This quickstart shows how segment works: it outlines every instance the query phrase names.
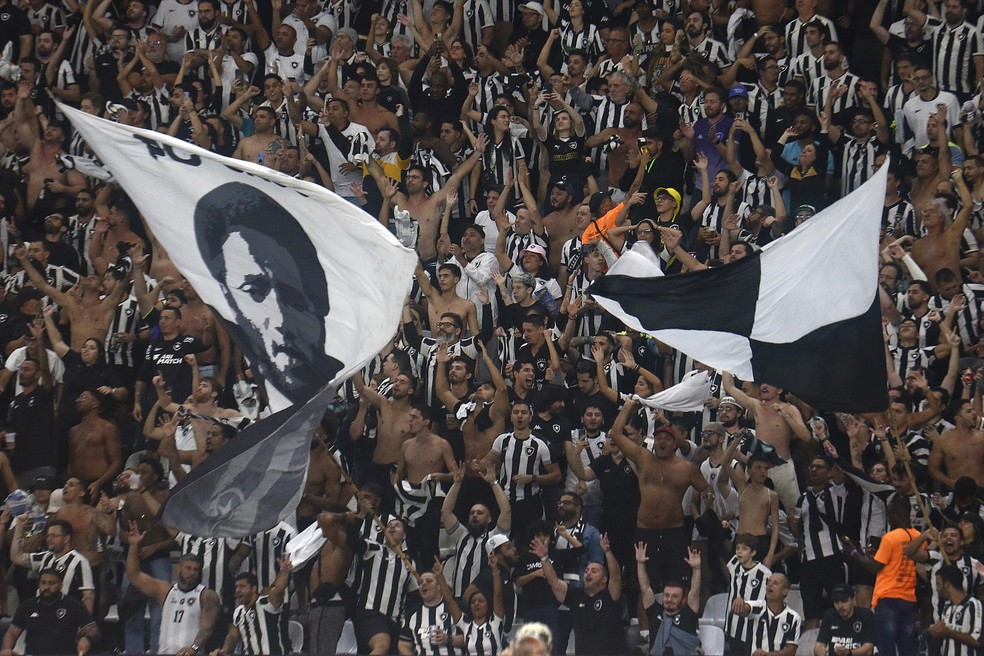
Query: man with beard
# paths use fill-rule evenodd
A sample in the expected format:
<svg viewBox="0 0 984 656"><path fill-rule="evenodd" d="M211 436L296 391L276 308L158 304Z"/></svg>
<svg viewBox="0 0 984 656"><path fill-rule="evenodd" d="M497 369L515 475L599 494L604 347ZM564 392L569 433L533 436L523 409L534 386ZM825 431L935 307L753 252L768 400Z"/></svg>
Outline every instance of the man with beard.
<svg viewBox="0 0 984 656"><path fill-rule="evenodd" d="M697 259L705 262L722 258L722 246L726 244L730 250L730 242L724 234L726 221L735 213L743 220L750 214L751 208L743 201L736 203L736 196L739 185L735 173L726 168L713 175L711 188L702 192L702 198L692 207L691 216L695 223L696 233L691 232L691 240L697 247ZM709 174L710 161L699 158L696 166L699 170L706 161Z"/></svg>
<svg viewBox="0 0 984 656"><path fill-rule="evenodd" d="M170 95L165 81L156 65L148 58L147 45L143 42L138 42L135 51L136 56L131 59L122 66L117 76L117 81L122 97L148 102L153 109L150 119L151 128L155 129L170 122ZM138 64L142 65L141 69L137 68Z"/></svg>
<svg viewBox="0 0 984 656"><path fill-rule="evenodd" d="M598 176L599 184L607 182L609 187L615 185L620 179L611 173L609 161L613 163L624 158L635 139L641 134L641 124L644 112L641 105L632 102L636 88L635 79L621 72L616 71L608 76L608 94L595 109L590 127L592 135L584 142L592 161L591 169ZM624 151L618 153L617 147L625 147ZM610 150L612 145L616 146L616 150Z"/></svg>
<svg viewBox="0 0 984 656"><path fill-rule="evenodd" d="M288 617L284 605L287 587L293 567L289 558L278 560L278 574L269 588L259 590L256 576L248 572L241 573L235 577L235 597L237 604L229 630L221 648L210 652L210 656L226 656L234 653L238 644L243 641L243 653L249 656L286 654L292 652L288 632Z"/></svg>
<svg viewBox="0 0 984 656"><path fill-rule="evenodd" d="M971 477L980 487L984 482L984 433L979 429L980 420L972 402L968 399L962 399L954 416L955 428L944 433L934 441L928 464L929 475L947 488L953 489L958 478L965 476Z"/></svg>
<svg viewBox="0 0 984 656"><path fill-rule="evenodd" d="M701 553L691 548L686 561L692 572L689 587L681 582L667 582L663 587L662 602L658 602L650 583L647 568L647 543L641 542L635 546L637 573L643 605L649 620L650 655L659 656L666 654L683 654L696 653L699 642L698 633L699 629Z"/></svg>
<svg viewBox="0 0 984 656"><path fill-rule="evenodd" d="M859 105L857 86L860 78L846 71L846 61L839 43L829 43L824 46L823 65L825 73L812 81L808 94L807 105L817 112L824 111L830 112L831 119L841 112Z"/></svg>
<svg viewBox="0 0 984 656"><path fill-rule="evenodd" d="M157 601L163 608L158 653L192 656L202 650L211 637L220 609L220 601L217 593L202 584L202 560L198 555L185 554L178 561L176 583L155 578L141 571L137 553L146 533L141 531L136 522L131 522L128 535L129 548L126 560L126 572L131 585L143 594Z"/></svg>
<svg viewBox="0 0 984 656"><path fill-rule="evenodd" d="M441 509L441 519L445 533L441 541L452 545L455 566L451 581L452 590L455 598L462 598L466 589L487 567L487 546L494 537L504 538L509 533L512 523L509 502L503 489L494 476L494 469L487 467L482 471L483 478L490 484L498 510L496 524L492 526L492 510L483 503L475 503L469 508L467 525L460 523L454 511L465 479L465 469L456 466L452 470L454 481L446 496Z"/></svg>
<svg viewBox="0 0 984 656"><path fill-rule="evenodd" d="M518 561L518 554L514 543L504 536L500 535L490 538L486 545L486 552L493 562L492 566L483 569L464 592L463 599L470 599L475 592L481 592L487 599L492 598L495 585L493 577L498 577L501 585L504 609L504 631L508 632L512 628L515 617L517 601L513 580L513 570Z"/></svg>
<svg viewBox="0 0 984 656"><path fill-rule="evenodd" d="M722 69L730 63L728 56L728 50L725 45L713 39L709 34L712 28L712 24L708 14L703 11L692 9L688 14L686 20L686 33L689 53L696 53Z"/></svg>
<svg viewBox="0 0 984 656"><path fill-rule="evenodd" d="M794 507L800 495L794 467L792 460L791 441L794 437L806 443L812 443L812 436L803 419L799 409L783 400L784 390L767 383L761 383L759 387L759 397L755 398L746 394L736 386L733 375L724 371L722 379L725 392L754 415L757 437L775 448L776 455L785 460L784 464L771 468L769 475L785 508L789 509Z"/></svg>
<svg viewBox="0 0 984 656"><path fill-rule="evenodd" d="M61 102L74 105L81 99L81 89L75 79L75 75L68 61L63 58L64 48L60 47L63 40L56 32L46 29L38 34L36 46L37 57L41 64L48 83L44 85ZM74 32L74 28L70 28L65 35L64 39L70 39Z"/></svg>
<svg viewBox="0 0 984 656"><path fill-rule="evenodd" d="M684 189L684 179L685 163L682 153L672 147L672 142L656 128L650 127L640 134L645 140L645 148L641 150L635 145L626 161L627 165L619 181L619 187L628 188L635 176L640 165L646 168L639 190L646 196L643 204L630 208L629 217L634 225L644 218L651 218L660 213L656 203L656 190L663 188ZM630 112L626 111L626 122L630 119ZM635 153L639 151L637 160Z"/></svg>
<svg viewBox="0 0 984 656"><path fill-rule="evenodd" d="M80 601L62 594L62 574L57 568L51 567L40 572L38 584L38 597L24 599L18 607L10 627L4 636L1 655L12 656L14 647L21 634L26 630L26 652L37 655L76 653L81 655L89 653L99 638L98 626Z"/></svg>
<svg viewBox="0 0 984 656"><path fill-rule="evenodd" d="M190 69L196 69L208 63L212 51L218 50L222 46L224 33L227 29L219 20L219 9L217 0L199 0L197 16L199 25L186 34L184 40L184 49L186 53L193 53Z"/></svg>
<svg viewBox="0 0 984 656"><path fill-rule="evenodd" d="M708 502L713 494L709 485L695 465L676 454L676 437L669 427L656 427L654 437L654 452L650 451L628 439L622 432L613 433L609 436L636 467L639 482L641 502L637 516L636 538L647 543L648 568L651 581L660 588L669 581L686 579L688 573L683 568L690 541L689 531L685 528L682 503L684 495L691 486ZM621 413L627 414L635 411L637 402L630 399L625 402Z"/></svg>
<svg viewBox="0 0 984 656"><path fill-rule="evenodd" d="M875 617L870 609L857 606L855 602L855 589L847 584L840 584L833 589L832 597L833 609L826 611L822 619L814 650L814 656L827 656L832 653L837 654L846 652L858 656L871 656L874 652L874 645L876 638ZM921 548L920 552L925 553Z"/></svg>
<svg viewBox="0 0 984 656"><path fill-rule="evenodd" d="M706 156L707 162L708 177L713 181L719 172L728 171L728 164L724 154L724 149L719 147L730 134L733 122L732 118L725 114L726 102L726 94L723 89L714 87L704 91L704 116L692 124L683 124L681 127L683 134L687 139L684 152L685 157L695 154ZM695 195L705 188L702 176L696 176Z"/></svg>
<svg viewBox="0 0 984 656"><path fill-rule="evenodd" d="M967 21L967 9L961 0L948 0L944 3L943 14L945 25L939 27L933 34L933 67L940 89L956 95L960 102L965 102L974 94L981 76L984 72L984 44L981 33ZM926 25L928 18L924 12L913 8L906 14L920 25Z"/></svg>
<svg viewBox="0 0 984 656"><path fill-rule="evenodd" d="M963 574L963 590L976 590L984 581L980 571L981 563L964 550L964 536L959 526L955 524L946 524L941 530L931 527L910 541L904 548L904 555L918 564L929 565L929 581L932 587L932 608L934 621L940 621L947 601L939 589L936 575L945 564L957 565ZM928 542L935 542L938 546L934 549L926 549Z"/></svg>
<svg viewBox="0 0 984 656"><path fill-rule="evenodd" d="M782 89L782 102L772 114L770 120L764 127L765 134L764 143L775 143L785 130L794 124L795 118L802 112L806 110L805 99L807 90L803 82L794 79L786 82Z"/></svg>

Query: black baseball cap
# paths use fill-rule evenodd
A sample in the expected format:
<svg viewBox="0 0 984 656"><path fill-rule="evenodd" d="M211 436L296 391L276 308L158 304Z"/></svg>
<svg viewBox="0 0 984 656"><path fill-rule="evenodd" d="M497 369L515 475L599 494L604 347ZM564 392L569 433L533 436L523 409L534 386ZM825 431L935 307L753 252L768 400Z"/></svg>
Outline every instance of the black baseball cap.
<svg viewBox="0 0 984 656"><path fill-rule="evenodd" d="M831 593L831 601L844 601L854 598L855 592L854 588L850 585L846 583L840 583L835 585Z"/></svg>
<svg viewBox="0 0 984 656"><path fill-rule="evenodd" d="M590 197L589 206L590 210L593 215L600 216L600 209L601 205L606 198L610 198L613 190L602 191L596 192Z"/></svg>

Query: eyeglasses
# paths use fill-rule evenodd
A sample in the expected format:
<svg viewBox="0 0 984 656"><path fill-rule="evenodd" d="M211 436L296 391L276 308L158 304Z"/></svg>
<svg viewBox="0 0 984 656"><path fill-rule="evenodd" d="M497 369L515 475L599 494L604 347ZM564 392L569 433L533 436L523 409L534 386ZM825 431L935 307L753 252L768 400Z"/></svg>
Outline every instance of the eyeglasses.
<svg viewBox="0 0 984 656"><path fill-rule="evenodd" d="M451 322L438 322L436 325L441 328L451 328L455 327L455 324Z"/></svg>
<svg viewBox="0 0 984 656"><path fill-rule="evenodd" d="M718 433L714 431L710 430L705 430L707 431L701 431L700 436L704 437L714 435L718 435Z"/></svg>

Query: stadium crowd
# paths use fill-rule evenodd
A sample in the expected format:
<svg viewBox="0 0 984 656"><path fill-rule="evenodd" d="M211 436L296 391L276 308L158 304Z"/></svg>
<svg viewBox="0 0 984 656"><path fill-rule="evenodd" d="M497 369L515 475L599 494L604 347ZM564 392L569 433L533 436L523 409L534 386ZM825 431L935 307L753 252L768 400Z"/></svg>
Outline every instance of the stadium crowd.
<svg viewBox="0 0 984 656"><path fill-rule="evenodd" d="M0 655L108 652L179 654L391 653L428 655L698 653L754 656L912 654L971 656L984 651L984 407L984 157L984 2L956 0L547 0L293 0L0 0L0 350L0 483L4 487ZM133 203L68 122L58 102L124 125L156 130L206 149L324 186L377 219L421 259L392 343L344 386L312 437L307 483L295 514L265 532L237 540L179 533L154 520L171 487L268 412L260 382L221 323L172 263ZM879 284L888 384L885 412L854 415L811 406L767 381L740 381L623 325L586 292L628 248L648 248L667 274L683 274L748 258L862 185L881 165L890 167L883 213ZM638 402L680 383L695 369L711 378L703 412L666 412ZM299 293L270 260L236 289L259 304L270 292ZM293 540L313 546L306 562L287 555ZM162 208L174 191L161 181Z"/></svg>

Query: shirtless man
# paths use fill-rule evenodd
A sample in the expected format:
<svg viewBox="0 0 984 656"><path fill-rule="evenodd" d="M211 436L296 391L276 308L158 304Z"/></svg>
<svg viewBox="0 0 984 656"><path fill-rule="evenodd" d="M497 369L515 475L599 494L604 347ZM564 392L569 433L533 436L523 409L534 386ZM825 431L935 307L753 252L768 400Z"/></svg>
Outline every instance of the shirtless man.
<svg viewBox="0 0 984 656"><path fill-rule="evenodd" d="M783 390L763 382L759 388L759 398L753 398L735 386L733 375L728 372L723 372L722 379L725 393L732 397L747 411L752 413L755 421L756 437L774 447L777 455L785 460L784 464L769 469L769 477L773 482L781 500L785 508L794 508L800 495L790 445L793 436L808 444L813 440L798 408L781 400Z"/></svg>
<svg viewBox="0 0 984 656"><path fill-rule="evenodd" d="M411 405L411 400L417 386L417 380L412 374L400 372L393 381L390 399L367 387L361 373L354 376L352 380L356 390L360 396L366 398L378 411L377 442L369 469L369 479L379 485L385 491L384 507L391 511L394 491L391 479L391 466L399 460L403 442L407 433L407 422Z"/></svg>
<svg viewBox="0 0 984 656"><path fill-rule="evenodd" d="M439 481L450 481L453 477L449 474L454 468L455 462L449 443L445 440L432 432L433 420L433 412L429 407L418 404L409 411L409 432L412 437L402 444L396 470L395 479L398 483L405 479L415 486L419 486L425 477L430 473Z"/></svg>
<svg viewBox="0 0 984 656"><path fill-rule="evenodd" d="M725 452L722 462L722 472L729 477L739 494L737 533L755 536L759 542L755 552L763 554L762 561L765 566L771 569L778 544L780 522L778 494L764 485L765 481L768 477L769 465L762 457L753 454L749 459L747 465L748 474L747 479L743 471L732 466L733 459L741 439L732 439ZM771 520L771 532L766 529Z"/></svg>
<svg viewBox="0 0 984 656"><path fill-rule="evenodd" d="M446 314L454 314L461 318L468 328L471 335L479 335L479 325L477 313L477 307L474 302L458 295L456 291L457 284L461 277L461 269L455 264L448 263L439 265L437 274L438 288L433 286L429 277L419 261L415 275L422 292L427 298L428 302L427 306L429 326L433 332Z"/></svg>
<svg viewBox="0 0 984 656"><path fill-rule="evenodd" d="M110 264L115 264L119 259L118 244L122 242L136 248L141 252L147 251L144 240L129 227L139 219L139 212L131 200L121 192L111 195L107 184L97 195L95 201L98 216L94 234L89 247L89 259L98 276L102 276Z"/></svg>
<svg viewBox="0 0 984 656"><path fill-rule="evenodd" d="M106 535L115 535L116 529L110 516L85 503L86 488L80 479L73 477L68 479L62 489L62 498L65 504L56 514L56 518L67 521L72 525L72 548L84 555L94 569L94 575L98 583L98 575L95 568L105 564L107 557L106 550L99 547L99 538Z"/></svg>
<svg viewBox="0 0 984 656"><path fill-rule="evenodd" d="M483 343L477 342L486 366L493 381L480 384L476 390L465 398L458 396L448 384L446 368L452 357L445 348L436 350L437 365L435 382L436 394L438 398L449 412L455 412L459 404L465 402L474 403L461 427L465 449L465 463L480 459L490 451L494 439L504 431L506 418L509 412L509 388ZM469 467L464 475L468 476L478 476Z"/></svg>
<svg viewBox="0 0 984 656"><path fill-rule="evenodd" d="M104 342L117 305L121 302L127 290L127 284L117 284L111 293L103 297L100 277L92 275L81 278L76 293L65 293L53 286L31 265L27 250L22 244L15 247L14 254L24 268L32 284L51 299L67 313L71 326L70 335L71 349L78 352L87 339L93 339ZM56 308L52 305L43 310L46 321L51 318Z"/></svg>
<svg viewBox="0 0 984 656"><path fill-rule="evenodd" d="M61 171L55 159L58 154L65 154L63 146L66 135L60 124L49 122L43 133L39 133L40 125L34 111L36 107L30 99L31 85L22 81L18 87L15 109L16 123L28 125L33 139L24 143L31 151L29 162L22 170L28 175L27 194L26 198L28 209L32 210L37 202L42 191L48 196L55 194L69 198L74 198L75 194L86 187L86 179L75 170ZM46 207L52 207L56 198L45 198Z"/></svg>
<svg viewBox="0 0 984 656"><path fill-rule="evenodd" d="M955 427L941 435L933 444L928 467L930 476L952 490L957 479L966 476L974 479L978 486L984 485L984 432L979 430L980 420L971 400L965 399L960 401L959 408L954 417Z"/></svg>
<svg viewBox="0 0 984 656"><path fill-rule="evenodd" d="M214 376L220 381L227 381L228 366L232 356L232 347L227 333L216 320L210 308L206 306L197 292L188 281L184 280L180 287L185 295L187 302L181 309L185 334L201 339L204 343L211 344L208 350L196 355L201 377ZM205 333L212 333L208 337Z"/></svg>
<svg viewBox="0 0 984 656"><path fill-rule="evenodd" d="M950 211L944 199L932 199L925 203L921 210L923 228L927 231L926 236L916 240L911 249L912 257L927 276L928 281L936 293L935 276L936 272L944 268L957 272L960 267L960 252L962 235L968 226L973 208L973 201L960 169L956 168L952 171L951 176L961 201L961 208L954 219L947 225L950 218Z"/></svg>
<svg viewBox="0 0 984 656"><path fill-rule="evenodd" d="M564 246L570 239L579 234L577 227L577 204L573 203L572 187L557 184L550 192L549 201L551 212L545 215L542 220L549 236L549 263L551 268L556 271L560 269L560 261Z"/></svg>
<svg viewBox="0 0 984 656"><path fill-rule="evenodd" d="M99 416L101 402L95 391L82 391L76 400L75 407L81 418L81 422L69 429L69 459L68 470L70 475L82 481L91 499L97 499L100 492L122 469L122 457L118 431L115 424Z"/></svg>
<svg viewBox="0 0 984 656"><path fill-rule="evenodd" d="M437 243L441 214L436 210L442 202L447 202L448 191L458 188L461 181L478 164L488 143L488 137L483 134L478 137L473 154L458 166L441 189L428 196L426 192L429 185L429 171L413 166L408 169L405 183L407 194L397 191L390 202L409 212L411 216L419 225L419 233L416 250L425 264L434 262L438 256ZM389 182L377 161L370 157L369 162L369 171L380 190L389 188Z"/></svg>
<svg viewBox="0 0 984 656"><path fill-rule="evenodd" d="M310 458L304 491L296 512L298 527L302 531L316 520L318 513L327 510L331 507L346 503L350 495L350 484L344 478L342 469L327 447L325 430L319 425L312 434Z"/></svg>
<svg viewBox="0 0 984 656"><path fill-rule="evenodd" d="M254 133L250 136L242 139L233 154L233 158L260 164L265 164L268 160L272 163L273 156L286 145L284 139L275 133L275 127L277 123L276 109L261 106L254 109L253 114Z"/></svg>
<svg viewBox="0 0 984 656"><path fill-rule="evenodd" d="M377 101L380 90L378 79L374 77L363 77L360 83L359 103L350 103L350 120L365 125L374 136L381 128L388 128L399 131L399 124L396 114L380 106Z"/></svg>
<svg viewBox="0 0 984 656"><path fill-rule="evenodd" d="M675 434L667 427L657 427L654 437L653 452L627 438L623 429L629 417L637 411L637 400L627 399L608 435L635 467L639 483L641 501L637 516L636 541L646 542L649 559L647 566L652 584L661 588L666 582L685 580L689 571L683 567L690 542L689 532L684 528L683 497L691 485L709 502L713 497L710 486L694 464L676 455Z"/></svg>
<svg viewBox="0 0 984 656"><path fill-rule="evenodd" d="M353 555L345 540L345 528L341 521L347 512L345 506L331 506L330 511L319 514L318 521L324 535L336 537L326 541L311 572L309 583L313 602L309 612L310 654L336 654L336 649L346 618L346 605L341 593L344 589L347 575L351 565Z"/></svg>

